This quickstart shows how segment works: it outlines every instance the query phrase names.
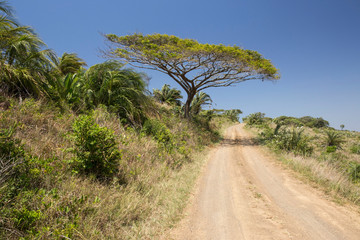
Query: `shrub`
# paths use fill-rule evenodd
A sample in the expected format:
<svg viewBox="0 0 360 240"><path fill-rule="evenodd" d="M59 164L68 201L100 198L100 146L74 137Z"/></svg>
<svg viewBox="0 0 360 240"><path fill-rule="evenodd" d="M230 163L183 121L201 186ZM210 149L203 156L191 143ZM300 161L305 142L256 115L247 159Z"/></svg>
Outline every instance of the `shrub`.
<svg viewBox="0 0 360 240"><path fill-rule="evenodd" d="M356 182L360 180L360 163L356 162L350 162L349 164L348 171L350 179L354 182Z"/></svg>
<svg viewBox="0 0 360 240"><path fill-rule="evenodd" d="M327 153L331 153L336 151L337 147L335 146L327 146L326 151Z"/></svg>
<svg viewBox="0 0 360 240"><path fill-rule="evenodd" d="M289 130L285 130L279 131L279 129L278 128L278 133L273 135L273 138L269 139L270 140L270 144L281 150L284 150L290 152L294 152L295 154L299 154L304 156L311 155L313 151L313 147L309 145L309 138L303 134L303 130L296 130L294 129L290 131Z"/></svg>
<svg viewBox="0 0 360 240"><path fill-rule="evenodd" d="M355 145L351 146L350 151L355 154L360 154L360 145L358 144L359 145Z"/></svg>
<svg viewBox="0 0 360 240"><path fill-rule="evenodd" d="M243 113L242 112L240 109L233 109L229 110L225 110L224 112L224 115L228 117L231 121L235 122L239 122L239 115Z"/></svg>
<svg viewBox="0 0 360 240"><path fill-rule="evenodd" d="M264 123L265 122L264 117L265 117L265 113L258 112L256 113L251 114L244 118L243 117L243 121L249 125L260 125Z"/></svg>
<svg viewBox="0 0 360 240"><path fill-rule="evenodd" d="M299 119L302 123L311 128L318 128L327 127L329 126L329 122L320 117L321 118L315 118L310 116L300 117Z"/></svg>
<svg viewBox="0 0 360 240"><path fill-rule="evenodd" d="M274 121L275 123L283 125L287 125L296 127L300 127L304 125L300 120L294 117L281 116L274 119Z"/></svg>
<svg viewBox="0 0 360 240"><path fill-rule="evenodd" d="M113 132L105 127L100 127L91 116L84 115L77 118L72 126L73 130L73 135L72 135L75 147L71 150L75 155L73 162L75 172L86 174L94 174L99 179L109 179L117 170L118 165L121 158L121 154L117 147L115 137Z"/></svg>
<svg viewBox="0 0 360 240"><path fill-rule="evenodd" d="M341 143L345 142L344 141L342 138L342 136L338 133L334 131L326 131L325 145L328 146L334 146L338 148L340 148Z"/></svg>
<svg viewBox="0 0 360 240"><path fill-rule="evenodd" d="M171 150L174 146L174 138L171 132L166 126L166 125L159 121L154 119L149 119L145 121L142 131L144 133L147 135L151 135L157 142L165 147L169 150Z"/></svg>

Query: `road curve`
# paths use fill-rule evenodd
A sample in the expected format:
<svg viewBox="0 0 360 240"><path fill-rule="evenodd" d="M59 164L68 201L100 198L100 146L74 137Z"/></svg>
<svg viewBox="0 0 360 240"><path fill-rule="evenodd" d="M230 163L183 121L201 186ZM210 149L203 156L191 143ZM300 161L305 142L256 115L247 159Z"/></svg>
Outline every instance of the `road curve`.
<svg viewBox="0 0 360 240"><path fill-rule="evenodd" d="M360 214L354 209L339 205L326 199L322 193L296 179L257 146L254 145L250 135L240 124L227 129L223 144L210 152L209 161L199 182L194 197L186 211L186 216L176 229L171 234L171 238L178 239L258 239L284 239L319 240L360 239Z"/></svg>

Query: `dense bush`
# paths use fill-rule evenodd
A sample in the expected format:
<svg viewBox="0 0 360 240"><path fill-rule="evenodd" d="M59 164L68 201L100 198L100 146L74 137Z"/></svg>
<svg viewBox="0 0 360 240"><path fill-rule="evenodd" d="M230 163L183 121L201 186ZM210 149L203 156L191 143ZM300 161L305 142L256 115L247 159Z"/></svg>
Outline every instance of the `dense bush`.
<svg viewBox="0 0 360 240"><path fill-rule="evenodd" d="M239 122L239 115L243 113L242 112L240 109L232 109L230 110L225 110L223 115L227 117L232 121L235 122Z"/></svg>
<svg viewBox="0 0 360 240"><path fill-rule="evenodd" d="M351 146L350 151L355 154L360 154L360 144L355 144Z"/></svg>
<svg viewBox="0 0 360 240"><path fill-rule="evenodd" d="M329 126L329 122L320 117L321 118L315 118L310 116L300 117L299 119L303 124L311 128L318 128L327 127Z"/></svg>
<svg viewBox="0 0 360 240"><path fill-rule="evenodd" d="M170 151L171 151L174 146L174 137L169 129L168 129L166 125L158 120L154 119L150 119L146 120L143 126L142 131L144 134L152 136L156 141Z"/></svg>
<svg viewBox="0 0 360 240"><path fill-rule="evenodd" d="M329 153L335 152L337 149L337 147L335 146L327 146L326 148L326 152Z"/></svg>
<svg viewBox="0 0 360 240"><path fill-rule="evenodd" d="M348 171L350 179L354 182L356 182L360 181L360 163L356 162L350 162L349 164Z"/></svg>
<svg viewBox="0 0 360 240"><path fill-rule="evenodd" d="M264 123L265 121L265 113L257 112L258 113L254 113L247 116L243 118L244 123L248 124L249 125L260 125Z"/></svg>
<svg viewBox="0 0 360 240"><path fill-rule="evenodd" d="M325 131L326 135L324 140L325 142L325 146L328 147L335 146L333 147L341 148L341 145L344 141L341 134L338 133L334 131Z"/></svg>
<svg viewBox="0 0 360 240"><path fill-rule="evenodd" d="M292 152L299 155L306 156L311 155L313 151L313 147L309 144L309 137L303 134L303 130L291 129L293 130L281 129L279 123L274 130L269 127L265 128L263 132L260 135L260 139L264 142L280 150L284 150L288 152Z"/></svg>
<svg viewBox="0 0 360 240"><path fill-rule="evenodd" d="M74 144L72 151L75 155L72 163L75 171L81 173L88 175L94 174L99 179L108 179L116 173L121 158L121 154L117 147L117 144L113 132L105 127L100 127L91 116L83 115L76 119L73 125L73 133L72 137Z"/></svg>
<svg viewBox="0 0 360 240"><path fill-rule="evenodd" d="M306 126L312 128L318 128L327 127L329 126L329 122L320 117L321 118L316 118L309 116L298 118L287 116L281 116L274 119L274 122L283 125L285 125L297 127Z"/></svg>
<svg viewBox="0 0 360 240"><path fill-rule="evenodd" d="M304 125L300 120L294 117L282 116L276 118L275 117L274 122L278 124L292 126L296 127L300 127Z"/></svg>

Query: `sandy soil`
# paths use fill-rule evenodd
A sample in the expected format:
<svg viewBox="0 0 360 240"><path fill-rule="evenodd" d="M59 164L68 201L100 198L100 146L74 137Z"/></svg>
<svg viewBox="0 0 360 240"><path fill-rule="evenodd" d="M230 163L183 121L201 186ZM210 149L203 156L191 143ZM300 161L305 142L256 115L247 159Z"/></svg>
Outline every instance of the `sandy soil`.
<svg viewBox="0 0 360 240"><path fill-rule="evenodd" d="M178 227L171 232L171 238L178 239L261 239L288 239L317 240L360 239L360 215L355 208L341 206L327 199L324 194L293 177L291 173L284 169L273 159L252 142L251 135L239 124L228 129L226 133L226 139L223 144L210 152L209 161L198 183L194 194L186 211L186 216L180 223Z"/></svg>

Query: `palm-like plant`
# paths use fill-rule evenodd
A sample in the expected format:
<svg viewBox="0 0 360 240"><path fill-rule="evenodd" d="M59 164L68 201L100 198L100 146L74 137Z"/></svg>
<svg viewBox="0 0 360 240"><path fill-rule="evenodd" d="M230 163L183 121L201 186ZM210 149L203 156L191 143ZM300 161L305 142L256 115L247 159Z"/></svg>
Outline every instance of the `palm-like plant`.
<svg viewBox="0 0 360 240"><path fill-rule="evenodd" d="M57 68L62 75L66 75L70 73L74 74L78 72L81 68L82 67L87 65L84 60L78 57L76 53L64 53L57 63Z"/></svg>
<svg viewBox="0 0 360 240"><path fill-rule="evenodd" d="M343 138L342 138L341 134L338 133L334 131L326 131L325 142L326 146L333 146L338 147L340 148L342 143L344 142Z"/></svg>
<svg viewBox="0 0 360 240"><path fill-rule="evenodd" d="M238 119L240 114L242 114L242 111L239 109L232 109L230 110L226 110L224 111L224 115L228 117L230 120L234 122L238 122L240 120Z"/></svg>
<svg viewBox="0 0 360 240"><path fill-rule="evenodd" d="M209 95L203 92L198 92L195 96L192 102L191 101L190 111L192 114L197 115L201 111L202 107L206 105L210 105L212 104L212 100Z"/></svg>
<svg viewBox="0 0 360 240"><path fill-rule="evenodd" d="M166 84L160 89L162 90L157 89L153 89L153 94L155 99L162 103L167 103L167 104L180 106L181 104L180 98L181 99L184 97L181 95L181 91L174 88L170 88L170 85Z"/></svg>
<svg viewBox="0 0 360 240"><path fill-rule="evenodd" d="M79 72L75 74L68 73L66 76L57 78L56 84L55 89L56 87L56 96L60 98L63 101L71 106L71 107L76 108L80 107L82 100L83 75L85 75L81 72Z"/></svg>
<svg viewBox="0 0 360 240"><path fill-rule="evenodd" d="M37 35L33 32L31 28L25 26L21 26L12 19L12 11L10 7L8 7L5 1L0 1L0 67L2 71L0 73L1 88L11 94L40 96L46 94L47 85L47 81L51 74L52 62L56 57L54 53L50 50L40 50L47 46L39 39Z"/></svg>
<svg viewBox="0 0 360 240"><path fill-rule="evenodd" d="M130 120L132 123L139 122L142 116L143 109L146 105L147 96L145 95L146 87L143 75L138 73L131 69L123 69L123 65L116 61L108 61L103 63L94 65L87 70L84 76L84 87L86 91L86 100L88 107L93 107L102 104L108 106L111 111L116 112L119 116Z"/></svg>

